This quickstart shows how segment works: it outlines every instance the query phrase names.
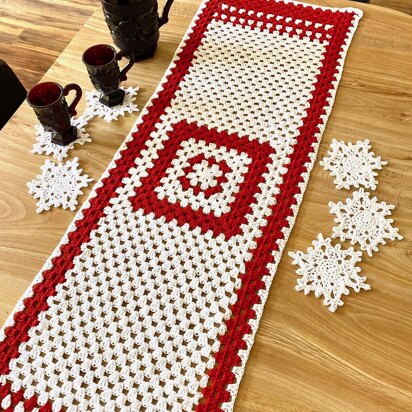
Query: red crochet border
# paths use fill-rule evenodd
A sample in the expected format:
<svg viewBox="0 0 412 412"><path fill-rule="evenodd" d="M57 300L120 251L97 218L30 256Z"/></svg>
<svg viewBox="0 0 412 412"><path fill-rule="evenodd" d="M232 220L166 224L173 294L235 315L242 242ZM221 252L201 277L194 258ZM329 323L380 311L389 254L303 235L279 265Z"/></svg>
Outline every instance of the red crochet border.
<svg viewBox="0 0 412 412"><path fill-rule="evenodd" d="M354 13L344 12L331 12L327 10L315 10L311 16L311 20L316 22L316 17L323 16L334 17L330 21L321 19L322 23L335 25L330 33L332 37L326 51L307 113L299 130L298 143L294 146L287 169L283 184L279 186L280 191L273 207L263 234L257 241L257 248L253 251L254 257L246 265L245 273L242 277L242 285L237 294L239 300L231 307L232 317L226 322L227 330L220 340L221 345L215 357L216 363L214 367L209 373L209 381L207 387L202 391L203 398L197 408L197 412L214 411L220 411L222 403L230 401L230 394L226 386L235 383L236 379L233 368L241 365L241 360L238 354L240 350L246 349L247 345L243 337L253 332L248 322L257 316L251 307L261 302L258 292L265 288L263 277L269 275L268 265L274 262L273 251L279 250L278 241L284 238L283 228L289 227L288 218L294 215L292 207L297 204L295 196L301 193L299 186L304 180L302 175L308 171L306 163L311 161L309 154L316 151L312 146L317 141L316 134L320 133L320 126L323 122L321 117L327 114L325 108L331 95L330 91L339 71L337 67L349 29L353 23ZM250 8L245 0L235 2L239 7Z"/></svg>
<svg viewBox="0 0 412 412"><path fill-rule="evenodd" d="M267 264L273 261L272 251L278 249L277 241L284 237L282 229L288 226L287 218L293 214L291 207L297 203L295 197L300 191L298 184L303 181L302 173L308 172L305 163L310 161L309 154L314 151L312 144L316 141L315 134L319 132L319 125L323 123L321 116L326 115L327 100L331 95L332 82L338 72L338 61L355 13L317 9L299 4L272 2L264 0L254 0L253 10L285 16L301 16L304 11L313 23L332 24L334 28L329 31L332 37L318 78L308 114L300 131L300 136L292 154L285 181L280 187L280 192L268 222L253 254L258 257L248 262L246 272L242 277L242 286L238 292L238 300L232 308L232 317L227 323L227 332L221 338L221 347L216 356L216 365L210 372L209 384L203 391L204 398L198 407L198 411L212 411L219 410L222 403L229 401L230 395L226 388L228 384L234 383L235 379L232 369L241 362L237 352L247 347L242 337L252 332L248 321L256 316L252 308L260 299L256 292L266 287L261 278L267 274ZM96 196L90 199L90 206L82 211L83 217L75 222L76 229L68 234L68 243L61 246L59 255L52 260L53 268L43 272L43 281L33 286L33 295L24 300L25 309L14 314L14 324L5 329L5 339L0 344L0 374L8 374L10 361L19 357L19 346L29 339L29 330L38 324L38 314L48 309L47 298L55 295L57 285L65 281L65 273L74 267L73 260L80 253L82 244L89 241L91 231L97 228L99 220L104 216L104 208L116 194L116 188L123 186L122 178L126 176L140 152L145 146L145 140L157 123L178 87L181 80L188 70L195 52L201 42L204 31L221 3L221 0L210 0L198 17L195 30L191 34L179 54L179 58L163 86L163 90L154 98L148 112L141 117L144 121L125 150L121 152L122 157L116 161L116 167L109 171L109 176L102 180L103 185L96 189ZM250 2L243 0L231 0L224 3L248 10L251 6ZM291 21L289 25L296 28L297 23Z"/></svg>
<svg viewBox="0 0 412 412"><path fill-rule="evenodd" d="M264 180L263 174L267 172L267 165L274 150L268 143L260 143L256 140L250 140L246 137L240 137L236 134L230 134L224 131L218 132L205 126L200 126L183 120L173 126L173 130L168 133L169 138L164 144L165 148L158 152L158 159L153 161L152 171L145 177L141 178L141 185L135 189L136 195L129 199L136 210L143 209L147 214L154 213L157 218L163 217L169 222L175 219L181 225L188 223L192 229L199 227L204 233L211 230L217 238L221 233L228 239L233 236L242 233L241 225L247 222L246 216L251 210L251 205L260 185ZM160 185L160 180L167 175L167 170L176 157L182 142L188 139L189 137L215 144L218 147L224 147L246 153L252 161L248 171L244 176L244 180L239 186L239 192L242 196L235 196L235 200L231 204L231 211L218 217L211 213L206 215L200 210L195 210L188 206L183 206L177 203L171 203L166 199L159 200L154 189Z"/></svg>
<svg viewBox="0 0 412 412"><path fill-rule="evenodd" d="M2 399L5 399L9 394L11 398L10 406L6 409L2 409L3 412L13 412L15 408L20 402L24 401L24 411L27 412L33 411L34 409L38 408L38 412L52 412L52 404L49 402L42 406L38 405L38 397L35 395L28 399L24 400L24 391L25 390L21 389L16 392L12 392L12 386L9 382L5 384L0 386L0 404Z"/></svg>

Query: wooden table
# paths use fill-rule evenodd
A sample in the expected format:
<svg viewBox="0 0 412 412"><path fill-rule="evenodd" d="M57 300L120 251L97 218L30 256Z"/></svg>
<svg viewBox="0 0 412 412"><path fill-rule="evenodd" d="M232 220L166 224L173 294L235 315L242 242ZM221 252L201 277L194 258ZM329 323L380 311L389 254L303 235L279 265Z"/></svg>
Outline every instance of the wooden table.
<svg viewBox="0 0 412 412"><path fill-rule="evenodd" d="M379 175L378 197L397 206L393 216L405 239L399 242L390 242L371 258L367 258L360 266L372 285L372 291L344 297L345 306L332 315L323 305L321 301L294 291L296 275L286 252L276 275L236 403L236 411L374 410L397 411L412 410L412 262L411 257L412 139L410 135L412 119L412 18L399 12L355 3L365 14L349 52L335 106L322 141L319 158L324 156L332 138L351 140L370 138L375 152L390 162ZM34 140L33 126L36 122L34 112L24 103L0 134L0 324L4 321L60 239L75 213L58 209L38 215L35 211L35 202L27 192L26 183L37 175L46 158L29 153ZM330 235L333 218L328 209L328 201L344 200L347 192L335 190L331 176L316 164L296 225L286 250L306 249L319 232ZM128 84L142 87L136 102L141 108L152 94L199 4L199 0L178 0L172 9L170 23L163 29L155 58L137 64L130 73ZM75 80L87 91L91 86L81 60L82 51L94 43L112 42L99 9L79 32L43 78L65 84ZM131 115L109 125L102 121L92 121L88 129L94 142L75 150L86 173L97 180L136 119ZM331 6L355 6L343 0L316 0L317 4Z"/></svg>

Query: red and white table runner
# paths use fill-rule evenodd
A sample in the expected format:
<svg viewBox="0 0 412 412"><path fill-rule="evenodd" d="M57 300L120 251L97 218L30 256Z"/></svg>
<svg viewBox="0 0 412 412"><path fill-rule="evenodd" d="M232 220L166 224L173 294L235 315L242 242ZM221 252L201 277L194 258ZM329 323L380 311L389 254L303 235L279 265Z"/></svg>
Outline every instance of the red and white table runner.
<svg viewBox="0 0 412 412"><path fill-rule="evenodd" d="M333 102L347 51L362 12L355 9L331 9L278 0L210 0L202 4L159 87L126 140L78 214L62 240L12 314L0 336L0 409L15 411L231 411L273 277L292 228Z"/></svg>

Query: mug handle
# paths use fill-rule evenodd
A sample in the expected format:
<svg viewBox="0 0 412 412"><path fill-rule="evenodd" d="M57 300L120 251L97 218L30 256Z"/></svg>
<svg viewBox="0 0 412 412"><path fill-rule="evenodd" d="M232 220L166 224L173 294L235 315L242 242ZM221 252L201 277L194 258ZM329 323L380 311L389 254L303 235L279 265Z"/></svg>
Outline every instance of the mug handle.
<svg viewBox="0 0 412 412"><path fill-rule="evenodd" d="M134 59L131 58L123 53L123 51L121 51L116 54L116 60L120 61L123 57L126 57L129 61L125 67L121 70L120 75L120 80L123 81L127 80L127 72L131 69L135 62L134 63Z"/></svg>
<svg viewBox="0 0 412 412"><path fill-rule="evenodd" d="M70 91L74 90L76 92L76 96L72 102L69 106L69 111L71 116L75 116L77 113L75 109L80 100L82 96L82 90L79 85L73 83L69 83L71 84L66 85L63 90L63 95L66 96L68 95Z"/></svg>

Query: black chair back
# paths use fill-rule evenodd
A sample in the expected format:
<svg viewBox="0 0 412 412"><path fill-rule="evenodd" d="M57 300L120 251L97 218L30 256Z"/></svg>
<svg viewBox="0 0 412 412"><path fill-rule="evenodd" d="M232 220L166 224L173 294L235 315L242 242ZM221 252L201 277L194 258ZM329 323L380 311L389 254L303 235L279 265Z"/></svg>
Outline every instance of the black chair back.
<svg viewBox="0 0 412 412"><path fill-rule="evenodd" d="M0 59L0 130L5 125L24 100L27 94L26 90L10 67L4 61Z"/></svg>

